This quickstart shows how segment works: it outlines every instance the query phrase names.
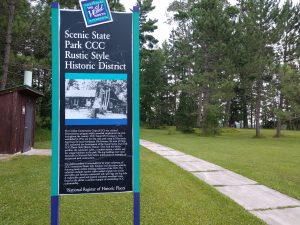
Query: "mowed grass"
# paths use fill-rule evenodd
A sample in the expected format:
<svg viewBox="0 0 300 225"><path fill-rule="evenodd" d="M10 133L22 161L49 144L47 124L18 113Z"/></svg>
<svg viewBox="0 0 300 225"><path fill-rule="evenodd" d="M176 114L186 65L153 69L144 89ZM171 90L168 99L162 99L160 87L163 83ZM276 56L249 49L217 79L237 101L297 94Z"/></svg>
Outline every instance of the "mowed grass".
<svg viewBox="0 0 300 225"><path fill-rule="evenodd" d="M225 130L221 136L213 137L203 137L198 134L184 134L180 132L171 132L167 130L141 129L141 137L147 140L156 142L173 148L216 164L236 172L240 174L295 198L300 199L300 132L292 131L283 131L284 137L280 138L274 138L275 130L262 130L263 138L258 139L254 138L255 130L247 129L231 129Z"/></svg>
<svg viewBox="0 0 300 225"><path fill-rule="evenodd" d="M197 225L248 225L265 224L258 219L224 196L192 175L164 159L149 151L141 148L141 224L150 225ZM36 156L20 156L4 161L0 161L0 225L44 225L49 224L50 192L50 157ZM133 204L132 193L124 193L120 194L108 194L65 196L61 196L61 225L123 225L132 224L132 216Z"/></svg>

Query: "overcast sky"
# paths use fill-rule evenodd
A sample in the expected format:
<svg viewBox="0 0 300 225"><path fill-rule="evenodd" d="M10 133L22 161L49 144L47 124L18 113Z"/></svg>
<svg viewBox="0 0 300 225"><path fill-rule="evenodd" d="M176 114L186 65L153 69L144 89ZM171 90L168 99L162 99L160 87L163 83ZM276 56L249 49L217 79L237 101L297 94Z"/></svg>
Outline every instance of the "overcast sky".
<svg viewBox="0 0 300 225"><path fill-rule="evenodd" d="M167 20L168 16L167 9L169 5L173 0L153 0L153 4L156 8L149 15L150 18L154 19L158 19L157 25L158 29L155 31L154 36L159 40L160 44L165 40L167 40L169 37L170 32L172 28L171 25L167 24ZM126 12L129 12L136 3L136 0L120 0L121 3L125 6ZM299 4L300 0L294 0L292 1ZM233 4L237 1L233 0L228 0Z"/></svg>

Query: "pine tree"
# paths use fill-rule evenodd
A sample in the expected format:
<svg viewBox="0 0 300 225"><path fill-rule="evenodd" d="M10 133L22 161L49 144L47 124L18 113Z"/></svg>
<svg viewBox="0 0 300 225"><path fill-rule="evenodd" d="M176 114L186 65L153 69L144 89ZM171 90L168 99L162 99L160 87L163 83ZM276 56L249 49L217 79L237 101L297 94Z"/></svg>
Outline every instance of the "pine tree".
<svg viewBox="0 0 300 225"><path fill-rule="evenodd" d="M202 128L202 132L205 134L216 134L221 113L215 110L219 110L220 99L219 90L220 90L222 81L227 80L230 76L230 71L231 63L229 57L229 53L228 49L233 31L233 20L230 18L234 16L234 10L225 1L211 0L203 0L194 4L191 15L193 23L193 35L194 45L197 46L195 52L195 76L197 76L199 81L199 87L202 98L201 97L203 107L202 112L203 117ZM227 98L231 98L228 94ZM211 117L214 113L215 117Z"/></svg>
<svg viewBox="0 0 300 225"><path fill-rule="evenodd" d="M155 37L151 34L157 29L156 22L157 24L157 19L152 19L148 18L148 14L156 8L152 5L153 1L154 0L137 0L137 3L140 7L140 45L141 51L144 49L152 49L158 42L158 40L154 38ZM143 52L141 54L143 57Z"/></svg>
<svg viewBox="0 0 300 225"><path fill-rule="evenodd" d="M177 129L182 131L185 132L192 132L196 122L196 113L197 107L196 103L193 99L193 96L190 96L188 92L183 91L180 95L179 100L179 105L175 116Z"/></svg>
<svg viewBox="0 0 300 225"><path fill-rule="evenodd" d="M271 65L274 60L274 56L272 46L277 41L276 36L277 30L276 23L279 13L279 2L272 0L239 0L240 13L240 19L244 27L244 31L247 39L245 47L248 57L245 67L247 76L250 76L250 80L253 80L253 89L252 91L255 95L255 113L256 137L260 137L260 127L261 105L263 94L263 87L264 80L270 76L270 69Z"/></svg>
<svg viewBox="0 0 300 225"><path fill-rule="evenodd" d="M125 11L125 10L124 6L120 3L120 0L108 0L108 1L110 8L111 11L117 11L121 12Z"/></svg>
<svg viewBox="0 0 300 225"><path fill-rule="evenodd" d="M292 1L286 0L282 8L279 16L278 25L278 34L280 38L275 48L277 57L277 62L279 65L279 72L277 75L276 84L278 92L278 100L276 112L277 121L276 128L276 132L275 136L280 138L281 134L281 127L283 122L285 118L284 114L284 100L283 89L281 81L281 77L285 77L287 72L286 70L289 68L287 65L295 65L299 56L297 53L297 46L295 43L299 42L299 31L298 27L299 19L300 7L293 6Z"/></svg>
<svg viewBox="0 0 300 225"><path fill-rule="evenodd" d="M164 71L165 63L165 57L163 51L161 49L148 51L147 61L144 62L143 68L143 72L141 78L140 104L141 106L141 120L147 123L150 127L155 128L167 122L166 118L167 114L165 104L166 93L167 79L166 75Z"/></svg>
<svg viewBox="0 0 300 225"><path fill-rule="evenodd" d="M140 7L140 68L141 106L141 120L149 124L153 127L157 127L159 123L157 118L159 107L155 105L160 97L159 95L160 89L160 84L162 73L164 61L160 50L152 50L158 42L152 34L157 28L156 24L157 20L155 19L150 19L148 15L155 8L152 4L153 0L137 0L137 3ZM157 87L154 82L158 82ZM163 61L157 61L158 59ZM150 62L154 64L152 66ZM157 59L154 57L158 57Z"/></svg>
<svg viewBox="0 0 300 225"><path fill-rule="evenodd" d="M12 33L14 17L15 12L16 4L15 0L10 0L7 2L8 14L8 18L6 31L5 42L5 46L2 72L2 77L0 90L1 90L5 89L7 81L8 72L9 68L10 56L12 40Z"/></svg>
<svg viewBox="0 0 300 225"><path fill-rule="evenodd" d="M278 75L279 73L280 91L281 93L284 97L283 102L284 110L277 111L277 118L279 117L283 121L284 121L288 122L291 129L293 129L293 121L299 119L300 115L300 77L299 68L297 72L296 68L286 64L284 64L279 68ZM275 137L279 137L277 136L275 135Z"/></svg>
<svg viewBox="0 0 300 225"><path fill-rule="evenodd" d="M190 13L193 7L194 1L175 1L168 6L168 11L173 12L174 16L173 20L177 26L172 32L169 39L169 55L167 62L168 71L170 78L170 88L172 91L173 112L176 116L174 122L178 129L185 130L190 130L198 124L200 127L201 101L198 102L199 94L197 85L192 81L194 77L195 51L193 47L194 43L193 37L192 24ZM190 117L186 110L195 110L189 112L197 117L197 124L192 119L185 127L182 121L188 121Z"/></svg>

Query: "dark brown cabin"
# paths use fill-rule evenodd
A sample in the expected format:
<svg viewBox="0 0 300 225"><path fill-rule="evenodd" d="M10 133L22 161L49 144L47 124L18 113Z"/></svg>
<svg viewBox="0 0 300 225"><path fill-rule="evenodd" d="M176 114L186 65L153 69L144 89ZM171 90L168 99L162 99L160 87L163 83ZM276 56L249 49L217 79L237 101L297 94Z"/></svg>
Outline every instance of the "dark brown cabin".
<svg viewBox="0 0 300 225"><path fill-rule="evenodd" d="M36 102L37 98L43 96L41 93L35 90L28 86L22 86L14 88L0 91L0 154L14 154L18 152L25 152L30 150L34 143L35 119L36 106Z"/></svg>

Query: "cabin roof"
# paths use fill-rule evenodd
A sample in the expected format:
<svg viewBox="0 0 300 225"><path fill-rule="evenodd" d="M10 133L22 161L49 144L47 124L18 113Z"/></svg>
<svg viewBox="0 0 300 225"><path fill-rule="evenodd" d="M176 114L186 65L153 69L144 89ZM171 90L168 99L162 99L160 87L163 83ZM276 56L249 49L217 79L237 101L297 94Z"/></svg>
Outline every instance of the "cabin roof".
<svg viewBox="0 0 300 225"><path fill-rule="evenodd" d="M24 85L16 87L3 90L0 91L0 95L4 95L4 94L16 92L20 92L33 97L40 97L45 96L42 93L36 90L31 87L26 85Z"/></svg>
<svg viewBox="0 0 300 225"><path fill-rule="evenodd" d="M67 90L65 94L65 97L70 98L95 98L96 94L96 90ZM126 100L125 96L124 94L116 95L112 90L111 92L110 99L114 101L125 102Z"/></svg>
<svg viewBox="0 0 300 225"><path fill-rule="evenodd" d="M69 90L67 91L66 92L66 97L89 97L94 98L96 94L96 90Z"/></svg>

